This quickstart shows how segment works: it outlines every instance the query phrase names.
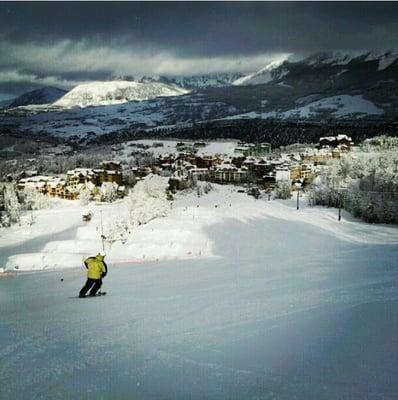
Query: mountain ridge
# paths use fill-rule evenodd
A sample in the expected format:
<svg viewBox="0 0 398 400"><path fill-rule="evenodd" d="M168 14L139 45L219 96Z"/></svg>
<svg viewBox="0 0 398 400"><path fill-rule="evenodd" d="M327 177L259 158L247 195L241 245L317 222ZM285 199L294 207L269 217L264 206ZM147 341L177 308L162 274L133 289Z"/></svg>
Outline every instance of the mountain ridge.
<svg viewBox="0 0 398 400"><path fill-rule="evenodd" d="M336 120L379 121L398 121L398 62L394 52L385 52L378 54L368 52L357 55L332 55L325 52L316 54L301 60L285 60L279 64L267 65L252 75L242 84L223 86L208 86L192 90L178 88L183 92L165 97L155 95L150 98L133 101L99 102L97 106L83 109L70 109L61 106L21 107L6 112L3 121L10 120L29 130L41 130L58 136L69 135L100 135L121 130L186 126L208 121L220 120L259 119L299 121L303 120L320 121ZM145 85L169 85L156 81L159 77L148 78L138 84ZM265 77L265 83L249 84L252 77L261 79Z"/></svg>
<svg viewBox="0 0 398 400"><path fill-rule="evenodd" d="M31 105L36 105L47 104L52 103L60 98L68 92L65 90L50 86L44 86L44 87L27 92L24 93L12 101L8 106L10 108Z"/></svg>

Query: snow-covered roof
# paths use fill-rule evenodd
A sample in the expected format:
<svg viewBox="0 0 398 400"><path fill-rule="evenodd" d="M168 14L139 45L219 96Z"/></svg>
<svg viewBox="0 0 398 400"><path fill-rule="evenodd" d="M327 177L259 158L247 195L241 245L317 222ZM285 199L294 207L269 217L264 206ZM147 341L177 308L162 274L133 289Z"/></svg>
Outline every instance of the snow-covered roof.
<svg viewBox="0 0 398 400"><path fill-rule="evenodd" d="M192 169L192 172L207 172L210 170L206 168L200 168L194 167L196 168Z"/></svg>
<svg viewBox="0 0 398 400"><path fill-rule="evenodd" d="M93 175L94 173L93 169L85 168L75 168L75 169L67 171L67 175L71 175L76 176L81 175L85 176L89 175Z"/></svg>
<svg viewBox="0 0 398 400"><path fill-rule="evenodd" d="M120 161L116 161L107 160L103 161L100 163L101 165L106 164L112 164L121 165L121 162Z"/></svg>
<svg viewBox="0 0 398 400"><path fill-rule="evenodd" d="M220 165L219 165L217 169L218 170L237 170L237 167L236 167L231 164L224 163Z"/></svg>
<svg viewBox="0 0 398 400"><path fill-rule="evenodd" d="M331 142L338 141L346 140L351 142L352 140L352 138L344 134L340 134L336 136L332 136L322 137L318 140L321 141L327 141Z"/></svg>
<svg viewBox="0 0 398 400"><path fill-rule="evenodd" d="M25 178L23 178L19 181L20 183L31 182L47 182L56 179L58 179L51 176L37 175L39 176L33 176Z"/></svg>

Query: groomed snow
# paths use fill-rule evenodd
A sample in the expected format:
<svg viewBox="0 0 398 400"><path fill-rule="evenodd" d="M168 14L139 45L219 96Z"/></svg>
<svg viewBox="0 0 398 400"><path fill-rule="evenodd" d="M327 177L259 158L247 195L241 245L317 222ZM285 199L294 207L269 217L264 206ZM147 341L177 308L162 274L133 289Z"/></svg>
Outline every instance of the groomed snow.
<svg viewBox="0 0 398 400"><path fill-rule="evenodd" d="M398 228L393 226L369 225L347 216L344 223L338 223L336 216L336 210L319 207L307 207L305 198L301 199L302 208L298 213L295 207L295 201L277 201L255 200L245 194L239 193L232 187L215 185L216 189L203 197L199 197L194 193L187 195L178 195L176 200L171 203L168 216L154 220L133 230L128 240L118 241L112 244L105 242L105 251L110 262L143 262L204 257L209 258L217 257L214 240L209 237L208 232L211 226L232 219L243 223L251 219L262 220L266 223L268 218L277 218L281 224L292 222L311 225L333 237L353 243L372 244L398 244ZM24 271L53 268L75 267L80 265L84 257L102 251L101 230L101 214L104 236L109 237L116 220L124 220L128 218L127 200L120 200L110 204L92 204L83 208L72 201L63 201L59 207L51 210L34 212L37 222L29 227L14 227L3 232L0 240L1 252L6 255L1 257L6 269ZM93 214L93 219L89 222L83 223L80 216L89 209ZM53 221L64 221L58 225Z"/></svg>
<svg viewBox="0 0 398 400"><path fill-rule="evenodd" d="M151 252L173 240L181 241L184 250L201 248L205 254L191 259L116 263L109 260L109 273L104 281L105 297L81 300L74 298L86 278L83 267L41 273L6 275L0 281L1 328L0 333L0 398L24 400L41 399L196 399L361 400L393 400L397 398L398 277L396 261L398 257L397 227L366 224L344 216L339 224L336 209L308 208L295 209L295 199L288 201L255 200L244 194L229 191L229 187L217 187L217 191L198 199L194 195L177 198L170 216L152 222L134 234L134 246L144 245L143 235ZM98 223L98 218L72 234L74 246L91 237ZM52 251L71 250L70 243L66 248L67 234L58 244L55 236L42 244ZM123 209L121 202L103 209L104 219ZM202 247L207 240L210 248Z"/></svg>

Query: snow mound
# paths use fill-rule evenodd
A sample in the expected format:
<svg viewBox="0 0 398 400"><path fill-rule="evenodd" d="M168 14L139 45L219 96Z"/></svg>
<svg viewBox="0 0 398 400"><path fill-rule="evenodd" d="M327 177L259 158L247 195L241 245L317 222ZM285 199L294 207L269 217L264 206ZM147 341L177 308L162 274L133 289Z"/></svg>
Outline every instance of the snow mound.
<svg viewBox="0 0 398 400"><path fill-rule="evenodd" d="M40 252L36 253L31 253L19 254L9 257L6 266L6 271L33 271L51 269L58 269L78 267L85 258L83 254L71 253L51 253Z"/></svg>
<svg viewBox="0 0 398 400"><path fill-rule="evenodd" d="M119 104L131 101L142 101L160 97L178 96L188 93L189 91L174 85L157 82L151 82L117 81L107 81L103 82L95 82L79 85L73 89L52 105L67 108Z"/></svg>

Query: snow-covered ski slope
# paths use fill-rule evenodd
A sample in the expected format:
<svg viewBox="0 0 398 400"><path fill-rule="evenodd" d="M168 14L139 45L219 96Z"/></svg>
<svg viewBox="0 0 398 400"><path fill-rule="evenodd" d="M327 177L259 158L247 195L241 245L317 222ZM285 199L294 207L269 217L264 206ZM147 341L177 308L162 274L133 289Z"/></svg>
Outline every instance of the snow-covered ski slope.
<svg viewBox="0 0 398 400"><path fill-rule="evenodd" d="M398 293L398 239L396 227L366 224L343 215L343 221L338 224L336 209L311 208L295 209L295 202L255 200L241 193L230 192L228 187L221 187L204 197L189 196L178 198L169 217L153 221L134 234L138 248L131 248L131 258L137 257L136 250L152 237L155 247L170 241L170 231L193 238L181 246L199 250L204 236L210 245L209 252L186 259L181 258L124 263L109 262L109 275L104 282L105 298L82 301L71 299L84 283L84 268L66 269L0 278L1 327L0 332L0 398L37 399L291 399L315 400L330 399L396 399L398 391L397 373ZM67 242L76 233L68 230L63 240ZM140 239L146 230L146 240Z"/></svg>
<svg viewBox="0 0 398 400"><path fill-rule="evenodd" d="M147 224L134 228L128 239L124 241L118 240L111 245L105 243L107 259L112 262L138 263L159 260L200 258L219 258L215 248L219 239L211 238L208 232L214 225L223 223L231 219L244 223L252 219L260 220L267 224L269 218L277 218L280 225L292 222L312 225L317 229L337 238L353 243L398 245L398 226L370 225L354 219L345 213L345 223L338 223L335 210L322 207L307 207L305 197L301 201L301 210L297 213L295 199L288 201L277 201L255 200L231 186L214 185L216 189L204 196L198 198L196 193L178 195L171 205L168 216L156 219ZM119 220L126 220L129 214L127 198L110 204L100 203L82 207L78 201L58 200L58 204L52 209L36 211L34 215L36 222L31 226L14 226L0 234L0 263L8 270L31 271L32 270L72 268L81 265L83 258L102 250L101 231L101 215L104 236L111 237ZM83 223L81 215L90 211L93 215L92 221ZM269 247L271 243L265 243L264 247ZM236 232L238 240L240 232Z"/></svg>

